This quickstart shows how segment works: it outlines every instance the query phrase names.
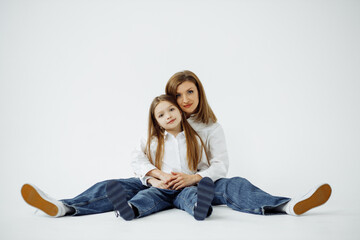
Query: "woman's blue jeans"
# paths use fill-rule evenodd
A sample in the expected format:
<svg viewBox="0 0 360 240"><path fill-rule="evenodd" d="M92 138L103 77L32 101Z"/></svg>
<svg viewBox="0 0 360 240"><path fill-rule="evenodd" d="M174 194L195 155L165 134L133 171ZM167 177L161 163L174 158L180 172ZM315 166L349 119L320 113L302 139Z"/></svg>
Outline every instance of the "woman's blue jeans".
<svg viewBox="0 0 360 240"><path fill-rule="evenodd" d="M111 211L115 210L111 202L107 196L106 189L107 183L112 180L107 180L95 184L88 189L84 192L77 196L71 199L67 199L61 200L66 206L74 208L75 212L72 216L78 216L92 214L102 213ZM148 189L148 187L144 186L138 178L129 178L127 179L121 179L115 180L120 182L124 188L127 194L127 199L130 200L134 196L140 191L143 190Z"/></svg>
<svg viewBox="0 0 360 240"><path fill-rule="evenodd" d="M290 200L290 198L273 196L265 192L252 184L246 179L238 177L232 178L224 178L220 179L215 182L215 196L212 205L226 205L235 210L242 212L262 215L276 213L276 208ZM76 197L71 199L61 200L64 204L75 209L74 216L101 213L115 210L106 193L106 186L109 180L107 180L94 185L87 190ZM177 191L169 190L161 191L164 196L173 196L172 201L173 206L184 210L193 215L193 208L196 201L196 187L188 187L181 191ZM139 203L139 197L143 194L151 194L151 191L160 191L155 188L151 188L144 186L138 178L129 178L127 179L118 179L126 191L128 201L136 207ZM155 200L149 200L147 209L143 208L139 209L140 217L156 212L170 208L169 200L158 196ZM141 195L135 196L139 191ZM141 190L146 190L141 194Z"/></svg>

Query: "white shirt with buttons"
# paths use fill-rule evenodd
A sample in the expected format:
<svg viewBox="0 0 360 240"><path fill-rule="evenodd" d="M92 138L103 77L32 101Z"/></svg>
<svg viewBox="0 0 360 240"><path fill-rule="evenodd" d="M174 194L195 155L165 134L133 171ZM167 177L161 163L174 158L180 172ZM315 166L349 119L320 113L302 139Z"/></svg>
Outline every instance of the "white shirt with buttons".
<svg viewBox="0 0 360 240"><path fill-rule="evenodd" d="M224 133L223 129L219 123L212 123L206 124L194 121L194 120L191 116L188 121L195 131L198 133L205 145L210 164L209 165L204 152L202 153L202 157L196 171L189 170L186 155L186 141L184 132L179 133L176 137L169 133L165 132L164 151L163 161L161 170L167 173L176 172L181 172L187 174L198 174L202 177L208 177L215 181L226 176L229 164ZM146 144L146 139L145 137L140 140L140 145L133 151L131 164L135 173L136 177L139 177L143 184L147 186L147 181L150 177L145 175L150 171L156 168L149 160L145 154ZM152 159L155 160L155 155L157 144L157 140L153 140L150 147Z"/></svg>

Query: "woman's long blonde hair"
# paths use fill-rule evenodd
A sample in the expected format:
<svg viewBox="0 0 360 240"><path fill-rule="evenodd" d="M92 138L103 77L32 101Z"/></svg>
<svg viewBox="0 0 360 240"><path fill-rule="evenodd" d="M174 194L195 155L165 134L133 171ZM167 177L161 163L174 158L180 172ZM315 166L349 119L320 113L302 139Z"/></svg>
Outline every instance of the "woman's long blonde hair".
<svg viewBox="0 0 360 240"><path fill-rule="evenodd" d="M173 96L176 100L177 90L178 86L184 82L189 81L195 84L197 88L199 95L199 104L197 108L195 114L194 112L196 121L202 122L208 125L210 118L214 124L217 120L217 119L209 104L208 103L205 93L204 89L199 79L193 72L187 70L183 70L185 71L178 72L173 75L168 81L166 85L165 90L166 94Z"/></svg>
<svg viewBox="0 0 360 240"><path fill-rule="evenodd" d="M163 101L169 102L179 109L182 118L181 123L182 130L184 131L186 140L188 166L190 170L195 171L197 170L197 167L201 159L203 150L204 150L207 159L208 159L204 144L200 136L196 132L190 125L187 121L185 114L180 108L173 97L169 95L164 94L154 98L150 106L149 113L148 131L148 135L145 152L151 163L156 167L161 170L164 153L164 143L165 131L158 123L155 117L155 109L158 104ZM157 139L157 147L155 157L155 163L152 158L151 153L151 142L155 139L153 138ZM197 138L200 140L201 146L199 146Z"/></svg>

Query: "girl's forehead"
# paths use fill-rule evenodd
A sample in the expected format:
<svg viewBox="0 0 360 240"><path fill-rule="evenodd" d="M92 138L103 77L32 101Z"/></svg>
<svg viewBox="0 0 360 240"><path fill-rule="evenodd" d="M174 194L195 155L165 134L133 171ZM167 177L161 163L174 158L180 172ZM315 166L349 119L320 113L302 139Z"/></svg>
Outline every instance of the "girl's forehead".
<svg viewBox="0 0 360 240"><path fill-rule="evenodd" d="M164 111L172 106L173 106L175 105L170 102L166 101L161 101L155 108L154 110L155 114L159 112L160 112Z"/></svg>

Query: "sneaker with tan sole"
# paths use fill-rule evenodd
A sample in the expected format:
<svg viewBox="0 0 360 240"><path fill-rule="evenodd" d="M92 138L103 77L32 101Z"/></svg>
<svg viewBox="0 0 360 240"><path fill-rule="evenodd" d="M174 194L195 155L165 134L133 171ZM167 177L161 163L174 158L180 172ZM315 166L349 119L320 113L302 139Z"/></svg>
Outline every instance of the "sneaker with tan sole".
<svg viewBox="0 0 360 240"><path fill-rule="evenodd" d="M297 216L302 214L314 208L322 205L327 202L331 195L332 190L330 185L328 184L323 184L321 185L316 187L311 190L305 195L300 198L290 200L285 207L285 210L287 214Z"/></svg>
<svg viewBox="0 0 360 240"><path fill-rule="evenodd" d="M65 205L61 202L57 200L50 197L34 185L30 184L24 184L21 189L21 193L24 200L30 205L42 211L48 215L54 217L60 217L65 215L66 214Z"/></svg>

